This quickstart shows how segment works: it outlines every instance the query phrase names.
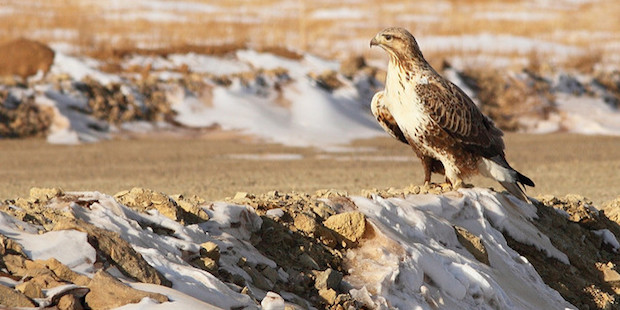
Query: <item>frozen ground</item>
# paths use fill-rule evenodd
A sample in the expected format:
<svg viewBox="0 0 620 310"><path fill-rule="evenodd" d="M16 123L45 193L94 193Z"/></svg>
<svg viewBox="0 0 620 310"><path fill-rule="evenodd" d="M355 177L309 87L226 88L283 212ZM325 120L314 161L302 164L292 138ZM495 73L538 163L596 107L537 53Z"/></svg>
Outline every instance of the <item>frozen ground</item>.
<svg viewBox="0 0 620 310"><path fill-rule="evenodd" d="M504 234L520 242L534 246L543 255L556 260L559 265L569 268L571 263L532 222L537 216L535 207L506 196L483 189L463 189L443 195L414 195L404 198L350 197L352 204L345 211L361 211L373 227L373 237L361 243L360 247L348 250L344 261L349 266L342 286L360 304L377 309L577 309L545 284L529 261L509 247ZM46 205L69 216L117 233L142 255L146 261L173 283L171 288L150 284L130 283L133 288L165 294L171 301L161 304L149 298L118 309L284 309L284 303L278 301L280 294L288 302L300 302L294 294L281 291L279 295L270 292L271 299L262 301L268 292L257 287L254 277L238 266L242 257L249 266L261 265L275 271L280 282L292 281L290 271L262 254L251 236L261 228L264 220L249 206L220 202L202 205L202 209L209 214L210 220L184 226L153 210L146 213L140 213L121 204L112 197L95 192L74 192L61 199L52 199ZM48 231L41 226L24 222L0 211L0 233L21 244L26 255L33 260L55 258L77 272L92 277L98 267L94 266L95 252L85 233L72 230ZM251 294L261 302L262 308L247 295L238 293L241 288L187 263L188 253L199 253L201 243L212 241L221 249L220 268L245 279ZM488 254L488 263L483 263L462 246L454 231L457 225L481 239ZM609 232L605 238L617 245L614 235ZM267 216L282 216L283 212L267 212ZM0 283L16 283L0 276ZM328 206L335 204L327 199Z"/></svg>

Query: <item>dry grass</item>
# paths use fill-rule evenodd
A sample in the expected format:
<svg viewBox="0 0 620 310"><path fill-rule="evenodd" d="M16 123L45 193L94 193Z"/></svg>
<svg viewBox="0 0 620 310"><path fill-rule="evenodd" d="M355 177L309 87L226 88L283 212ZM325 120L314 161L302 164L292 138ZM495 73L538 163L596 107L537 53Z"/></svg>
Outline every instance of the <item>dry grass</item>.
<svg viewBox="0 0 620 310"><path fill-rule="evenodd" d="M199 6L195 10L177 10L174 6L156 11L147 6L141 6L142 1L128 2L126 8L108 7L109 3L90 0L1 0L2 7L14 10L0 18L0 41L23 36L48 42L65 42L77 46L82 53L122 55L122 51L166 49L172 47L181 51L197 51L218 52L207 47L219 46L232 47L247 46L256 48L273 47L309 52L330 57L342 57L348 51L368 53L366 41L379 30L386 26L397 25L409 28L418 36L493 33L539 38L581 46L598 46L610 40L620 40L620 2L604 0L580 5L553 3L566 9L537 6L535 1L514 0L504 1L482 0L430 2L374 1L362 1L352 6L329 1L319 1L233 0L229 1L203 0L184 0ZM534 12L544 14L542 19L528 20L476 18L476 14L482 12L499 13L522 12ZM607 33L610 37L587 36L588 32ZM152 14L162 14L158 21L151 19ZM333 17L324 19L319 16L332 13Z"/></svg>
<svg viewBox="0 0 620 310"><path fill-rule="evenodd" d="M504 130L513 131L519 129L519 124L518 120L524 116L532 116L543 119L547 118L550 112L554 111L554 96L551 91L551 85L543 81L532 78L525 80L517 79L498 70L490 69L470 69L466 69L464 73L472 83L477 92L477 96L481 106L481 110L488 116L492 118L499 127Z"/></svg>

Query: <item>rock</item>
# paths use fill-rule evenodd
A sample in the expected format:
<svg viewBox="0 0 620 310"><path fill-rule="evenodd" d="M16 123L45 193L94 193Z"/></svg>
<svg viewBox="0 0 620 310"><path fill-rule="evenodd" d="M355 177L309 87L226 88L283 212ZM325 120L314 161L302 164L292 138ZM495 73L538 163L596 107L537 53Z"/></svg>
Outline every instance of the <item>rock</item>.
<svg viewBox="0 0 620 310"><path fill-rule="evenodd" d="M335 301L338 294L337 293L334 289L320 289L318 292L319 296L329 305L333 304Z"/></svg>
<svg viewBox="0 0 620 310"><path fill-rule="evenodd" d="M206 242L201 244L200 253L201 256L210 258L216 262L218 262L220 258L220 251L219 246L215 243L211 241Z"/></svg>
<svg viewBox="0 0 620 310"><path fill-rule="evenodd" d="M247 192L237 192L234 197L233 200L237 200L248 199L250 198Z"/></svg>
<svg viewBox="0 0 620 310"><path fill-rule="evenodd" d="M58 188L42 188L34 187L30 189L30 197L40 202L46 202L52 199L53 198L59 197L64 195L64 191L62 189Z"/></svg>
<svg viewBox="0 0 620 310"><path fill-rule="evenodd" d="M55 54L53 50L43 43L23 38L20 38L6 43L0 46L0 76L11 76L16 75L24 79L35 74L39 71L47 73L53 63Z"/></svg>
<svg viewBox="0 0 620 310"><path fill-rule="evenodd" d="M58 310L81 310L83 309L82 305L80 301L77 297L72 294L67 294L60 297L60 298L57 305Z"/></svg>
<svg viewBox="0 0 620 310"><path fill-rule="evenodd" d="M316 272L315 288L318 290L325 289L337 289L341 282L343 277L342 273L329 268L324 271L320 272Z"/></svg>
<svg viewBox="0 0 620 310"><path fill-rule="evenodd" d="M22 293L0 284L0 305L8 307L36 307L35 303Z"/></svg>
<svg viewBox="0 0 620 310"><path fill-rule="evenodd" d="M38 286L42 289L48 289L60 286L66 284L59 279L50 271L50 273L46 274L41 274L33 277L26 283L30 283L31 285Z"/></svg>
<svg viewBox="0 0 620 310"><path fill-rule="evenodd" d="M248 273L252 279L252 283L258 288L264 290L269 290L273 289L273 283L266 279L266 277L264 276L257 270L253 267L247 265L242 267L242 269Z"/></svg>
<svg viewBox="0 0 620 310"><path fill-rule="evenodd" d="M319 226L314 217L311 216L307 214L301 213L294 215L294 225L297 229L306 233L307 234L313 234L318 230L318 226Z"/></svg>
<svg viewBox="0 0 620 310"><path fill-rule="evenodd" d="M202 258L197 258L192 261L193 265L214 275L217 275L218 271L218 265L217 261L213 260L212 258L206 257L200 257Z"/></svg>
<svg viewBox="0 0 620 310"><path fill-rule="evenodd" d="M274 268L267 266L265 268L261 270L261 273L268 279L273 283L275 283L277 282L279 278L279 274L278 273Z"/></svg>
<svg viewBox="0 0 620 310"><path fill-rule="evenodd" d="M484 245L481 239L468 231L464 228L458 226L454 226L455 232L458 240L465 248L469 252L479 261L489 266L488 254Z"/></svg>
<svg viewBox="0 0 620 310"><path fill-rule="evenodd" d="M129 243L120 237L118 233L99 228L93 225L77 219L62 219L56 223L53 230L58 230L73 229L87 233L89 242L97 251L101 255L107 258L124 274L136 280L141 282L162 285L170 287L172 283L162 275L145 261L141 254L135 251Z"/></svg>
<svg viewBox="0 0 620 310"><path fill-rule="evenodd" d="M174 195L170 197L175 200L179 207L183 209L185 212L183 220L185 224L194 224L204 222L209 220L209 216L206 211L199 207L207 202L205 200L195 195L188 196L178 195Z"/></svg>
<svg viewBox="0 0 620 310"><path fill-rule="evenodd" d="M41 285L38 284L37 281L29 281L17 285L16 284L15 289L30 298L43 298L44 296Z"/></svg>
<svg viewBox="0 0 620 310"><path fill-rule="evenodd" d="M88 307L94 310L112 309L131 303L139 303L144 297L148 297L161 303L169 301L167 297L161 294L141 291L130 287L113 277L103 270L99 270L94 276L89 286L90 291L86 296L85 301Z"/></svg>
<svg viewBox="0 0 620 310"><path fill-rule="evenodd" d="M348 246L354 245L361 240L366 230L366 219L364 214L357 211L347 212L331 216L324 222L324 226L340 234L344 239Z"/></svg>
<svg viewBox="0 0 620 310"><path fill-rule="evenodd" d="M4 264L7 270L13 275L21 277L26 275L28 271L26 268L25 263L27 259L21 255L12 254L8 254L1 257Z"/></svg>
<svg viewBox="0 0 620 310"><path fill-rule="evenodd" d="M42 263L56 275L60 279L64 281L73 283L80 286L86 286L90 283L91 279L85 276L74 271L54 258L51 258L45 261L36 261Z"/></svg>
<svg viewBox="0 0 620 310"><path fill-rule="evenodd" d="M302 253L298 258L298 260L301 265L311 269L316 270L320 268L316 261L307 253Z"/></svg>
<svg viewBox="0 0 620 310"><path fill-rule="evenodd" d="M325 202L319 201L312 206L312 211L316 214L323 219L325 219L335 214L335 211L329 207Z"/></svg>
<svg viewBox="0 0 620 310"><path fill-rule="evenodd" d="M23 250L20 244L9 238L1 234L0 235L0 257L8 253L14 254L18 254L24 257Z"/></svg>
<svg viewBox="0 0 620 310"><path fill-rule="evenodd" d="M176 203L176 202L164 194L147 189L139 188L133 188L129 191L123 191L114 195L117 201L131 208L141 212L145 212L149 210L155 209L163 215L173 220L177 221L181 221L181 212L179 211L180 207Z"/></svg>

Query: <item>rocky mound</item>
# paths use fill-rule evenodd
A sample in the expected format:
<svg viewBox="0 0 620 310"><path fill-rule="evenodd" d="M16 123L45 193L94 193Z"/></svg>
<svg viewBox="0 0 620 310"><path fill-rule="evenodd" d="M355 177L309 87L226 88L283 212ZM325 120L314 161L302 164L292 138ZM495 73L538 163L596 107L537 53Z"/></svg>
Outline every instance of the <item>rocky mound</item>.
<svg viewBox="0 0 620 310"><path fill-rule="evenodd" d="M145 189L135 188L112 197L96 193L66 193L59 189L32 189L29 197L6 201L0 205L0 305L11 307L56 307L60 309L108 309L131 303L166 303L174 296L173 308L189 302L176 293L138 284L143 283L172 287L212 305L224 308L255 308L260 304L271 309L301 309L311 306L321 309L358 309L400 305L399 294L410 294L405 303L425 304L448 310L452 301L468 310L487 303L515 307L509 286L518 285L518 277L503 283L501 277L487 280L489 287L476 289L472 284L462 293L445 279L453 270L444 275L422 258L412 267L425 269L419 292L404 265L394 269L394 278L379 278L395 257L397 265L407 263L407 246L435 246L434 265L447 258L466 263L481 272L489 268L504 272L495 240L471 224L475 217L471 210L481 210L489 222L512 250L519 265L533 265L532 274L525 277L541 296L548 296L535 279L538 275L567 301L580 309L612 309L619 306L620 275L617 271L620 227L613 219L619 213L617 201L609 202L601 212L585 198L573 194L563 198L543 196L529 209L499 194L477 189L454 192L448 187L413 187L408 188L364 191L367 198L349 196L345 193L329 190L313 194L272 192L261 195L239 193L226 202L208 203L198 197L171 196ZM407 234L417 242L400 244L395 233L413 224ZM529 301L539 305L545 301L563 309L560 300ZM45 240L62 243L62 251L55 250L60 244L45 245ZM458 283L462 282L472 270L458 276ZM414 215L415 222L400 222ZM403 280L406 290L400 292L399 285ZM439 229L447 223L446 230Z"/></svg>

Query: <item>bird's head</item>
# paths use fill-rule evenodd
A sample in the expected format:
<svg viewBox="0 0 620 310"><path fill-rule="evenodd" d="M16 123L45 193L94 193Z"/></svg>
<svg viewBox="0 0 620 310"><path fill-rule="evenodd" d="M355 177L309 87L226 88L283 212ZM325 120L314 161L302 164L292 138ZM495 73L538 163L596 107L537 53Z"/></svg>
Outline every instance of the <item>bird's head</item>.
<svg viewBox="0 0 620 310"><path fill-rule="evenodd" d="M392 56L402 61L413 59L423 59L422 54L415 39L411 33L404 28L396 27L390 27L392 28L387 28L376 34L374 38L370 42L370 47L377 45L382 48Z"/></svg>

